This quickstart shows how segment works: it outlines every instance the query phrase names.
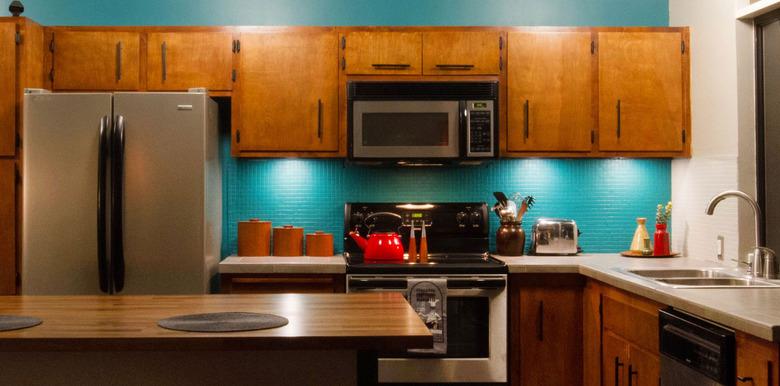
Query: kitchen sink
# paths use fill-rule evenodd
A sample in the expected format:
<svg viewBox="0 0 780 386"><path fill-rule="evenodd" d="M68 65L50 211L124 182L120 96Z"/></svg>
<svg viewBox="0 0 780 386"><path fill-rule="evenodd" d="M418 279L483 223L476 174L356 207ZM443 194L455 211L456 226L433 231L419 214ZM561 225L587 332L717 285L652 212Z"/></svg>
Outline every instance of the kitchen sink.
<svg viewBox="0 0 780 386"><path fill-rule="evenodd" d="M736 277L736 275L727 273L714 269L644 269L646 270L639 269L637 270L627 270L627 272L647 278L659 279L670 278L729 278Z"/></svg>
<svg viewBox="0 0 780 386"><path fill-rule="evenodd" d="M718 278L675 278L653 279L657 282L675 287L676 288L713 288L736 287L778 287L778 285L773 283L750 278L738 277L724 278L726 277L720 277Z"/></svg>
<svg viewBox="0 0 780 386"><path fill-rule="evenodd" d="M726 271L717 268L701 269L688 269L678 268L676 269L615 269L618 271L666 286L674 288L780 288L780 284L759 279L747 277L740 275L738 271Z"/></svg>

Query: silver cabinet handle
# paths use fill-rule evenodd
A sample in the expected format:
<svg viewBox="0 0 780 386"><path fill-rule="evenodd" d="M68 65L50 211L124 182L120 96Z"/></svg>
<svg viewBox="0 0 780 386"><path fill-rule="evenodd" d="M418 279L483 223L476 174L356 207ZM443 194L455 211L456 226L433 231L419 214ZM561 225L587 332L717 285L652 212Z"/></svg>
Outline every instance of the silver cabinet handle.
<svg viewBox="0 0 780 386"><path fill-rule="evenodd" d="M162 80L165 81L167 80L167 43L163 42L161 46L161 54L162 76Z"/></svg>
<svg viewBox="0 0 780 386"><path fill-rule="evenodd" d="M121 41L116 43L116 81L120 81L121 80L122 72L122 43Z"/></svg>

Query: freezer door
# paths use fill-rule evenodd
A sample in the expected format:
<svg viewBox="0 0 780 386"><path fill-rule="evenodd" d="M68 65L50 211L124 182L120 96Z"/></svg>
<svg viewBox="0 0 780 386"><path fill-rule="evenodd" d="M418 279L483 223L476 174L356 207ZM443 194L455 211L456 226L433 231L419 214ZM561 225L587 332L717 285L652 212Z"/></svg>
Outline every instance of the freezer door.
<svg viewBox="0 0 780 386"><path fill-rule="evenodd" d="M27 94L24 98L23 122L24 126L23 158L21 293L27 295L99 294L100 290L98 268L98 159L101 119L110 117L112 113L112 95L107 93L75 94Z"/></svg>
<svg viewBox="0 0 780 386"><path fill-rule="evenodd" d="M115 117L124 119L124 153L123 232L125 271L124 289L120 294L185 294L206 293L209 288L209 281L216 272L219 256L219 237L221 226L221 201L218 193L221 189L218 165L216 120L212 116L216 114L216 103L203 93L117 93L114 97Z"/></svg>

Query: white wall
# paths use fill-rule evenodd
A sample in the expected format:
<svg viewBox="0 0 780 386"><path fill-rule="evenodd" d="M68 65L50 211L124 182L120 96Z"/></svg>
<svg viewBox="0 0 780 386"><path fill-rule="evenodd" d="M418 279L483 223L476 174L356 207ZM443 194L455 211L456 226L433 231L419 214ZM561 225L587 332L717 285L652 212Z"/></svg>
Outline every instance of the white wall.
<svg viewBox="0 0 780 386"><path fill-rule="evenodd" d="M670 26L689 26L691 35L691 106L692 118L692 159L676 159L672 163L672 199L675 204L672 221L672 249L680 250L687 256L716 259L716 239L720 236L725 239L725 261L736 258L752 247L752 212L748 206L731 198L721 203L712 217L705 214L706 205L711 197L724 190L739 189L755 195L755 171L753 138L754 122L752 25L735 20L735 10L747 0L669 0Z"/></svg>

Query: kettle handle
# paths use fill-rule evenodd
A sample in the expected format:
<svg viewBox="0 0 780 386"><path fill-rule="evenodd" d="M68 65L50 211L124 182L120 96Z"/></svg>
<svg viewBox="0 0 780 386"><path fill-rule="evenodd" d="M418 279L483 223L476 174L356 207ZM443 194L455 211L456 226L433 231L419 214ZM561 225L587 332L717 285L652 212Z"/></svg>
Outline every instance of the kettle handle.
<svg viewBox="0 0 780 386"><path fill-rule="evenodd" d="M373 229L373 224L371 225L367 224L367 221L372 218L382 216L387 216L396 218L399 220L403 220L402 216L395 213L389 212L377 212L369 215L364 218L363 223L369 230L369 235Z"/></svg>

